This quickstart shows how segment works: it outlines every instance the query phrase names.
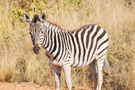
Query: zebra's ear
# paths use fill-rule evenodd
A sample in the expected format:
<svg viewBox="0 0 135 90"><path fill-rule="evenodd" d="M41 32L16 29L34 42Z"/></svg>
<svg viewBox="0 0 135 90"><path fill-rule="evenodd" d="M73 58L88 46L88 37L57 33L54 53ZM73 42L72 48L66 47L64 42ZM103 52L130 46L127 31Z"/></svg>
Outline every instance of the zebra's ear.
<svg viewBox="0 0 135 90"><path fill-rule="evenodd" d="M31 16L27 13L25 12L24 11L23 16L24 20L28 23L30 23L32 20Z"/></svg>
<svg viewBox="0 0 135 90"><path fill-rule="evenodd" d="M44 11L40 16L40 20L41 22L45 22L47 19L47 15Z"/></svg>

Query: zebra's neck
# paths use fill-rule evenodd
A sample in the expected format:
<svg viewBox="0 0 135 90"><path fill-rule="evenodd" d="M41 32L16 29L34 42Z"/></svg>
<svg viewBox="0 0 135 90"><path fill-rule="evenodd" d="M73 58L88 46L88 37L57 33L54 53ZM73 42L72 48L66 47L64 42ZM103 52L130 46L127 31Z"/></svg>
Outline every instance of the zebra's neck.
<svg viewBox="0 0 135 90"><path fill-rule="evenodd" d="M54 59L57 59L55 58L60 59L62 58L60 57L67 57L65 56L64 56L60 53L63 52L65 53L62 53L66 55L67 51L65 50L69 49L67 47L67 43L66 39L68 32L68 31L63 30L58 26L49 22L45 22L44 25L45 30L44 39L42 44L43 48L45 48L48 54ZM61 51L64 50L66 51ZM59 56L60 55L62 56Z"/></svg>
<svg viewBox="0 0 135 90"><path fill-rule="evenodd" d="M45 32L44 35L44 39L42 45L48 52L50 52L52 48L52 44L54 44L54 39L58 37L56 37L57 32L60 32L62 30L60 28L53 24L49 22L45 22L44 25Z"/></svg>

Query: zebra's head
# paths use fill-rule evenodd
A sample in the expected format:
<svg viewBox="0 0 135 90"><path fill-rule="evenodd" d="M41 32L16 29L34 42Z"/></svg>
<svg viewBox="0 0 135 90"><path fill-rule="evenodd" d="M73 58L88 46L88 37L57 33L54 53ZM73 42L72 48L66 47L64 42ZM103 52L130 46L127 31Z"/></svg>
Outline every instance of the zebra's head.
<svg viewBox="0 0 135 90"><path fill-rule="evenodd" d="M29 22L30 28L29 29L29 33L31 36L32 41L34 46L33 49L33 50L35 54L39 54L40 50L41 43L43 42L44 36L44 30L45 32L43 23L46 21L47 17L46 13L44 11L41 15L35 14L32 19L31 16L27 13L25 12L23 15L24 19L28 24Z"/></svg>

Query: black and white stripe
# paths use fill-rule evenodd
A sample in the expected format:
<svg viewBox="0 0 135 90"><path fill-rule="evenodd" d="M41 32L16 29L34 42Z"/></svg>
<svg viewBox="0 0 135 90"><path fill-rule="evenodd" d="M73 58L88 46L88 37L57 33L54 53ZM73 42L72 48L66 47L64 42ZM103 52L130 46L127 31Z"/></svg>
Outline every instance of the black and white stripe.
<svg viewBox="0 0 135 90"><path fill-rule="evenodd" d="M52 59L58 61L58 62L63 61L70 60L71 63L69 64L73 67L77 67L84 66L90 64L94 59L98 59L97 60L105 55L106 55L106 51L108 46L108 41L109 39L107 34L105 30L103 30L100 26L94 25L86 25L78 29L71 31L62 30L62 29L57 26L56 26L49 22L45 22L44 25L44 26L46 29L46 30L43 37L44 37L44 39L42 43L42 45L47 51L50 56L53 56Z"/></svg>

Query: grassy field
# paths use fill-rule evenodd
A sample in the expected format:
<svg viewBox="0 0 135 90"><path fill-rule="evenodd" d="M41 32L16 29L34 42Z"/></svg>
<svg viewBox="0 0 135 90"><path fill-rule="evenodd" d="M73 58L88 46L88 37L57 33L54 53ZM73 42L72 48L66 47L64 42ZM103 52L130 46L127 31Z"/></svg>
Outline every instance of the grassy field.
<svg viewBox="0 0 135 90"><path fill-rule="evenodd" d="M87 0L81 1L80 5L75 4L71 4L70 0L67 1L53 0L48 2L48 8L43 10L48 13L48 20L56 23L66 30L70 30L78 28L86 24L95 24L99 25L106 30L110 38L108 52L108 60L110 64L111 71L112 77L108 78L105 74L104 77L103 90L134 90L135 88L135 31L135 2L131 0L117 0ZM45 54L44 48L40 54L41 55L34 55L32 48L33 48L31 40L28 29L29 25L24 22L25 21L18 20L19 17L14 18L14 13L12 12L13 4L7 0L1 0L0 3L0 81L5 82L21 82L27 81L39 84L44 84L48 86L54 86L54 74L52 70L49 65L49 61ZM86 67L80 68L72 69L72 85L84 86L88 88L92 88L94 84L93 81L92 76L87 66ZM63 87L65 85L64 76L62 72L61 83ZM21 12L26 11L22 10ZM37 12L39 11L35 11L35 13ZM78 2L75 0L74 1Z"/></svg>

